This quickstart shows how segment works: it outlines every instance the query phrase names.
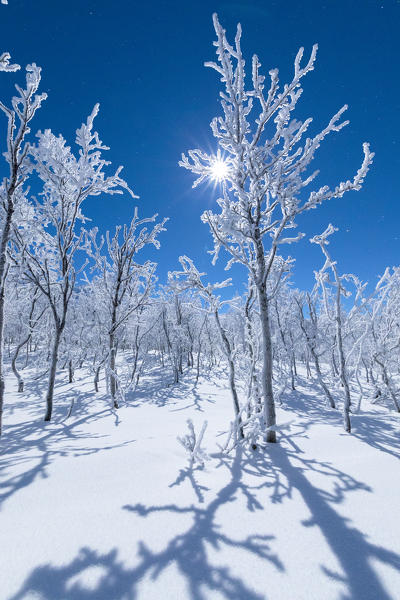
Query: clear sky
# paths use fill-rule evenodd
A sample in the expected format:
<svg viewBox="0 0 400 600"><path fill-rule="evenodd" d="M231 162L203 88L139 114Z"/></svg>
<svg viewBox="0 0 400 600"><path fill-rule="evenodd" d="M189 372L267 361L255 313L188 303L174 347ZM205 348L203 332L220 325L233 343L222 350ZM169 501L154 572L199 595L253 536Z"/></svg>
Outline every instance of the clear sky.
<svg viewBox="0 0 400 600"><path fill-rule="evenodd" d="M140 199L137 203L143 217L155 212L171 218L160 251L154 254L159 263L159 280L164 281L167 270L176 268L179 254L189 254L214 280L225 275L220 268L212 269L206 250L211 248L211 235L199 218L205 208L214 206L217 193L212 187L191 190L192 174L178 167L181 152L194 147L217 148L208 124L220 111L218 100L219 78L213 70L204 68L203 62L214 58L212 14L216 10L224 27L233 37L238 20L243 26L242 46L248 59L256 51L266 72L278 66L282 82L290 78L295 53L303 45L307 53L315 41L320 45L316 67L303 81L304 90L296 117L314 116L312 133L316 133L345 102L349 104L350 125L325 141L313 165L322 171L317 183L331 184L352 177L362 162L362 141L369 141L376 157L362 191L334 201L306 214L299 224L308 237L290 249L297 260L294 280L297 287L309 287L314 283L313 270L322 264L319 249L306 240L321 231L331 222L341 229L330 245L342 271L357 273L364 280L374 282L385 266L400 264L400 101L399 62L400 0L258 0L234 1L38 0L9 0L9 5L0 5L0 51L8 51L21 66L33 61L43 67L43 89L49 96L35 121L36 129L50 128L73 144L74 132L97 102L101 102L97 126L102 140L112 148L108 155L115 165L124 164L124 176ZM133 202L125 197L90 198L84 211L102 231L131 219ZM22 74L2 74L0 96L4 101L10 98L11 85Z"/></svg>

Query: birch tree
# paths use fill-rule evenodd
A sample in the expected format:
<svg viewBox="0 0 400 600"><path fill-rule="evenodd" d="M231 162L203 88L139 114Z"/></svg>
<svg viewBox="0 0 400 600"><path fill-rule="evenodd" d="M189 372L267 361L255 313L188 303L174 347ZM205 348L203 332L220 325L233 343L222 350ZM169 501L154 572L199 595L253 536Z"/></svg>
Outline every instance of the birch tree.
<svg viewBox="0 0 400 600"><path fill-rule="evenodd" d="M307 347L313 359L317 378L320 385L325 395L328 405L332 408L336 408L334 399L325 381L321 368L320 360L321 356L318 346L318 339L320 334L318 318L315 303L309 293L307 293L306 297L309 320L306 321L303 310L304 301L302 297L296 297L295 299L298 309L300 327L305 339Z"/></svg>
<svg viewBox="0 0 400 600"><path fill-rule="evenodd" d="M102 241L98 245L95 238L96 230L91 233L91 243L94 250L93 255L100 272L97 282L101 289L107 317L106 331L109 343L109 374L110 392L114 408L118 408L117 388L116 360L118 347L117 338L118 330L124 325L133 314L146 304L152 289L156 263L147 260L142 264L137 263L137 254L147 245L152 243L157 249L161 247L158 238L159 234L165 230L164 226L167 218L149 228L145 225L149 223L154 223L158 215L147 218L139 219L137 208L129 225L117 226L114 235L106 234L106 243L108 258L101 256Z"/></svg>
<svg viewBox="0 0 400 600"><path fill-rule="evenodd" d="M382 396L382 390L378 388L376 380L373 374L373 367L376 365L384 387L396 412L400 412L400 404L399 395L394 374L398 375L399 369L400 329L400 267L395 267L390 275L388 268L379 281L373 298L363 304L368 306L365 333L361 337L369 341L369 350L371 365L371 378L375 388L376 396Z"/></svg>
<svg viewBox="0 0 400 600"><path fill-rule="evenodd" d="M351 433L350 411L351 407L351 398L344 343L344 312L342 306L342 297L350 295L343 283L350 278L347 274L339 275L336 262L332 260L329 252L326 246L329 244L328 237L338 230L330 224L324 232L320 235L313 237L310 241L319 246L325 258L325 262L322 268L315 273L317 284L322 290L326 314L330 320L335 323L335 329L337 344L337 349L339 360L339 372L340 380L344 390L343 417L343 423L345 431ZM327 302L326 290L327 283L333 285L335 289L334 311L332 315ZM329 277L329 271L332 273L333 279L332 282Z"/></svg>
<svg viewBox="0 0 400 600"><path fill-rule="evenodd" d="M305 137L313 119L308 118L303 122L291 117L302 93L301 79L313 70L318 46L313 46L309 59L302 66L303 48L299 50L294 62L294 72L292 80L280 88L277 69L269 70L270 84L266 89L265 78L260 71L261 64L257 55L253 56L249 86L246 86L245 62L241 48L241 28L239 24L233 45L229 41L215 14L213 20L217 38L216 45L217 61L205 63L220 75L224 90L220 92L222 115L213 119L211 127L218 144L218 152L209 154L200 149L190 150L187 155L182 155L181 165L198 176L194 186L210 178L219 180L222 184L222 196L218 199L219 213L207 210L201 219L209 225L214 241L214 262L222 247L229 255L228 268L234 263L241 263L249 272L256 288L262 334L262 373L263 407L267 442L276 442L275 424L276 420L272 381L272 345L270 319L271 296L268 292L268 282L281 244L295 242L304 235L291 236L289 231L296 226L296 217L329 199L342 197L347 191L360 189L373 157L368 145L364 143L364 157L362 165L353 179L343 182L332 188L325 185L307 193L307 189L317 176L318 171L307 172L321 143L330 133L340 131L348 122L341 119L348 106L343 106L328 122L324 129L312 137Z"/></svg>
<svg viewBox="0 0 400 600"><path fill-rule="evenodd" d="M239 396L237 390L235 372L235 352L226 330L223 326L221 321L220 310L222 306L228 303L228 301L222 301L220 297L215 294L215 290L222 289L232 284L230 279L214 284L204 284L202 278L205 274L198 271L191 259L186 256L178 257L182 267L182 271L169 272L168 278L170 285L177 290L195 289L206 304L210 312L214 317L221 340L225 356L227 360L229 372L229 384L232 397L235 417L237 422L240 436L244 437L243 429L241 423Z"/></svg>
<svg viewBox="0 0 400 600"><path fill-rule="evenodd" d="M18 359L21 352L24 347L29 351L29 345L35 332L40 324L40 322L47 309L46 305L40 305L38 289L31 286L21 286L19 281L16 286L28 289L22 289L20 294L17 292L11 302L16 304L17 319L14 322L14 327L17 331L17 335L15 341L15 346L11 362L11 367L18 384L18 393L24 392L24 379L18 367ZM27 360L24 361L26 366Z"/></svg>
<svg viewBox="0 0 400 600"><path fill-rule="evenodd" d="M23 248L26 266L25 275L42 293L47 299L53 317L54 333L46 402L45 421L50 421L52 414L54 389L60 343L65 326L70 302L75 286L77 276L83 269L77 267L76 256L78 252L86 250L84 229L78 225L87 221L82 212L82 204L90 196L97 196L101 194L119 194L126 190L133 195L126 183L120 176L121 166L112 175L107 176L104 170L110 163L103 158L103 152L109 148L100 141L98 133L93 131L93 122L100 108L97 104L85 123L76 131L76 143L79 148L78 156L74 155L62 136L56 136L49 130L38 134L39 142L32 151L36 171L43 184L41 199L36 205L35 237L33 242L25 236L20 236L19 243Z"/></svg>
<svg viewBox="0 0 400 600"><path fill-rule="evenodd" d="M0 109L5 115L7 119L7 125L6 150L4 154L8 172L4 177L0 185L0 210L1 222L0 245L0 436L2 428L2 419L5 387L3 361L3 352L5 289L10 263L8 257L9 242L13 232L14 223L19 220L21 207L26 201L26 182L31 172L31 164L29 159L30 145L26 138L30 131L30 123L46 97L46 94L37 94L41 78L41 69L34 64L26 66L26 83L25 88L16 85L17 95L13 97L10 107L0 101ZM0 71L13 72L19 69L19 65L9 63L10 56L7 52L0 55Z"/></svg>

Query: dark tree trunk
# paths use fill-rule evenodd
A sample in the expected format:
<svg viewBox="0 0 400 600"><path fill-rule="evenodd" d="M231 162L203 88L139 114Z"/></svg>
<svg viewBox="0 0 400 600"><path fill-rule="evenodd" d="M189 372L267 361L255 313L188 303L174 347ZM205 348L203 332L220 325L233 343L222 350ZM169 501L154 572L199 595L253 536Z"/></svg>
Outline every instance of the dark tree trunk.
<svg viewBox="0 0 400 600"><path fill-rule="evenodd" d="M69 375L68 380L70 384L73 383L74 375L74 371L72 363L72 360L69 360L68 367L68 373Z"/></svg>
<svg viewBox="0 0 400 600"><path fill-rule="evenodd" d="M12 366L12 370L17 380L18 384L18 392L21 393L24 391L24 381L21 375L18 370L16 365L20 350L23 348L25 344L28 344L31 336L30 335L17 346L13 356L11 366Z"/></svg>
<svg viewBox="0 0 400 600"><path fill-rule="evenodd" d="M14 191L13 189L11 194L8 194L8 206L1 239L0 250L0 436L2 432L2 421L4 401L5 384L4 371L4 360L3 356L4 350L4 318L5 296L5 287L8 270L7 257L7 248L9 240L11 227L12 218L14 211L12 196Z"/></svg>
<svg viewBox="0 0 400 600"><path fill-rule="evenodd" d="M52 413L53 407L53 401L55 381L56 372L58 360L58 354L62 331L57 327L55 334L54 342L51 357L51 363L48 384L48 389L46 397L46 413L44 419L47 422L51 420Z"/></svg>
<svg viewBox="0 0 400 600"><path fill-rule="evenodd" d="M218 310L215 310L214 313L215 318L221 337L224 346L229 368L229 382L233 401L235 416L238 421L240 438L244 438L243 428L241 424L240 413L240 408L235 379L235 369L234 362L232 358L232 352L230 343L222 326L219 317Z"/></svg>
<svg viewBox="0 0 400 600"><path fill-rule="evenodd" d="M272 345L270 325L269 309L265 285L257 286L258 298L262 336L263 358L262 377L263 398L264 402L263 408L265 424L267 428L265 441L271 443L276 443L276 432L274 428L276 425L276 417L272 381L272 370L273 366L272 355Z"/></svg>

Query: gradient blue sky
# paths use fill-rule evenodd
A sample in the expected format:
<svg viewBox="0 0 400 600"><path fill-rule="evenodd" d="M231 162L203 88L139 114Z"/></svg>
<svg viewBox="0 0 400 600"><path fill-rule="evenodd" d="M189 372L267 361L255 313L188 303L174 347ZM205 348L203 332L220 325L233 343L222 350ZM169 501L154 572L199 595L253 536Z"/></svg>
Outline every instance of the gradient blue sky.
<svg viewBox="0 0 400 600"><path fill-rule="evenodd" d="M296 117L314 116L313 133L323 127L340 106L348 102L350 125L326 141L313 164L322 171L318 182L331 184L352 177L362 161L362 141L369 141L377 157L361 192L349 194L305 215L299 224L308 237L290 249L297 260L293 282L301 288L313 286L313 270L322 264L318 248L307 241L309 237L321 232L330 221L341 229L330 245L342 271L357 273L364 280L374 282L386 265L400 264L400 212L399 197L400 163L399 0L272 0L195 2L115 0L9 0L9 5L0 5L0 51L8 50L19 64L35 62L43 68L43 89L49 96L36 120L35 129L50 128L73 142L75 130L97 102L101 102L97 126L102 140L110 146L109 158L115 165L124 164L124 176L140 199L137 203L143 217L155 212L171 218L159 252L150 253L158 260L160 281L165 280L167 270L176 268L178 255L187 253L214 279L225 277L222 260L218 269L212 268L206 250L211 248L211 236L199 218L204 209L214 205L217 194L212 187L191 189L192 175L177 166L181 152L193 147L216 148L208 123L220 110L218 101L219 79L214 71L204 68L203 62L214 58L212 12L217 11L223 25L232 36L238 21L242 22L244 55L258 54L266 72L278 66L282 82L290 77L294 57L300 45L308 52L315 41L320 46L315 70L303 80L304 91ZM84 211L102 231L131 219L132 201L125 197L90 198ZM13 82L22 75L2 75L0 97L9 100ZM238 279L238 290L241 270L238 266L233 273Z"/></svg>

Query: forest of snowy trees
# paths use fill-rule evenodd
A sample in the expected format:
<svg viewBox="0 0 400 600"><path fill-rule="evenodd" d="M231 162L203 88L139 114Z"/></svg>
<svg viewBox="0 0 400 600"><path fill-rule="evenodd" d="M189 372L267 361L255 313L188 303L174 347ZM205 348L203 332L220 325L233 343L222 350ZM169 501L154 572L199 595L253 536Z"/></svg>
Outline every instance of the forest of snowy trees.
<svg viewBox="0 0 400 600"><path fill-rule="evenodd" d="M220 192L216 207L200 216L208 227L214 243L213 260L225 261L227 271L235 262L242 266L242 280L215 283L185 255L171 265L167 283L159 284L156 263L145 259L147 245L161 246L168 219L134 210L130 222L102 235L85 217L85 199L102 194L125 194L134 198L134 183L123 180L120 168L114 169L107 160L107 149L95 129L98 104L76 133L75 146L69 147L65 139L48 129L35 134L35 115L47 97L40 91L41 69L34 64L26 66L24 84L8 53L0 55L1 77L16 77L16 96L0 101L3 134L0 143L2 150L0 272L0 423L8 395L4 370L10 368L18 383L18 393L23 395L35 379L47 380L47 391L43 401L43 419L50 421L57 398L56 373L71 382L83 369L93 377L93 394L98 393L100 380L106 381L110 404L115 410L132 394L144 376L158 366L165 371L165 385L178 385L189 368L197 379L222 365L232 397L232 422L227 424L227 450L242 443L255 448L277 440L275 408L284 391L296 389L299 372L319 385L321 406L342 411L344 430L351 432L351 415L362 410L366 396L394 411L400 412L398 383L400 335L400 268L386 269L373 290L352 274L343 273L328 244L336 229L330 224L310 240L321 249L321 262L315 266L315 286L300 292L290 282L295 263L286 250L305 235L294 231L298 216L361 186L374 157L365 143L358 172L334 186L312 187L318 172L310 167L320 145L346 125L343 106L319 133L307 137L312 118L302 122L295 118L296 105L302 93L302 80L315 66L317 46L304 61L302 48L296 56L292 80L281 86L276 68L266 77L256 54L249 68L242 57L240 25L232 44L214 15L217 61L206 65L216 70L221 82L221 113L211 124L216 146L213 155L196 148L182 155L181 165L197 176L195 186L212 179ZM229 297L229 285L245 290L242 296ZM76 409L72 396L67 417Z"/></svg>

